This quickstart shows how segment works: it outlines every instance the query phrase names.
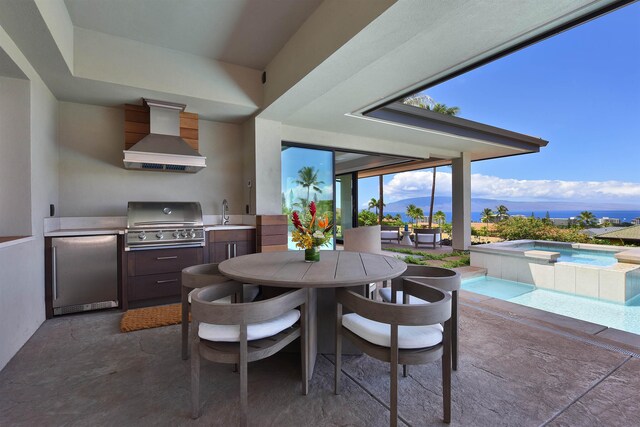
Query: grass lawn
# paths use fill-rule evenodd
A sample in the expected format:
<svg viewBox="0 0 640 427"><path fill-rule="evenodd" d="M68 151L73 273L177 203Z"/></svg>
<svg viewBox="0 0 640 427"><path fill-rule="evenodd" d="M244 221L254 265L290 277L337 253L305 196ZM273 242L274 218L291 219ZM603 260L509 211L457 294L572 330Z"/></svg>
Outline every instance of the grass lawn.
<svg viewBox="0 0 640 427"><path fill-rule="evenodd" d="M403 248L387 248L386 251L396 252L406 255L403 260L407 263L437 267L452 268L466 266L470 266L470 256L468 251L456 251L449 253L433 253Z"/></svg>

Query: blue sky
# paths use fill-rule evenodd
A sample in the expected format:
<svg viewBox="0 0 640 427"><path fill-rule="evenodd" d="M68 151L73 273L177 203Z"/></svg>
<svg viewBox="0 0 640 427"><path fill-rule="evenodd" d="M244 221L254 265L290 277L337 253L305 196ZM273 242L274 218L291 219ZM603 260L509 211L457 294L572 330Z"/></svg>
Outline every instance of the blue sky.
<svg viewBox="0 0 640 427"><path fill-rule="evenodd" d="M551 142L541 153L474 163L473 172L508 178L535 179L640 181L638 166L640 157L640 3L636 3L584 24L428 90L428 94L437 101L460 107L462 117L546 139Z"/></svg>
<svg viewBox="0 0 640 427"><path fill-rule="evenodd" d="M627 203L640 206L640 3L635 3L548 39L425 91L436 101L461 108L460 117L547 139L550 144L539 153L477 162L472 163L472 192L474 197L514 200L560 200ZM429 196L432 176L429 171L417 171L385 178L385 199L391 201L409 197ZM442 173L438 173L437 195L450 195L450 169L442 167ZM361 190L361 200L366 200L369 193L377 198L377 188L367 184Z"/></svg>
<svg viewBox="0 0 640 427"><path fill-rule="evenodd" d="M472 196L477 197L510 200L538 200L603 202L630 204L640 210L640 3L635 3L424 91L436 101L461 108L460 117L547 139L550 144L538 153L472 163ZM385 176L385 201L394 201L406 198L430 196L431 172L426 170ZM378 198L377 179L361 180L358 205L362 209L371 197ZM451 195L450 167L438 168L436 195ZM291 157L291 164L282 176L295 177L300 166L309 159L309 152L300 151L283 155ZM323 176L326 185L330 184L331 177Z"/></svg>

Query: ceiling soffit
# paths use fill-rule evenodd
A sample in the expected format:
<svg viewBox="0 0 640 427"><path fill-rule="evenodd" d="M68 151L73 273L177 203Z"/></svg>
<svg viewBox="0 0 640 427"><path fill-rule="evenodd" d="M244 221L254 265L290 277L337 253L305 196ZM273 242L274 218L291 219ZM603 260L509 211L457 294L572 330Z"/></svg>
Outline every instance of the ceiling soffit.
<svg viewBox="0 0 640 427"><path fill-rule="evenodd" d="M0 77L4 77L22 79L27 79L27 77L24 73L7 54L1 47L0 50Z"/></svg>
<svg viewBox="0 0 640 427"><path fill-rule="evenodd" d="M123 0L117 1L89 0L64 0L74 26L159 47L166 48L258 70L264 70L269 62L320 4L322 0L196 0L186 1L164 0Z"/></svg>
<svg viewBox="0 0 640 427"><path fill-rule="evenodd" d="M448 74L455 70L582 16L587 15L610 2L595 2L588 0L526 3L526 7L519 3L453 1L422 3L421 7L412 2L396 2L351 39L269 105L260 113L260 117L280 121L286 125L402 142L422 146L436 156L440 152L480 152L478 157L515 155L538 149L530 145L524 147L518 142L502 145L506 140L480 141L468 139L463 135L449 135L432 130L393 126L388 123L375 122L357 114L370 106L379 104L426 82Z"/></svg>

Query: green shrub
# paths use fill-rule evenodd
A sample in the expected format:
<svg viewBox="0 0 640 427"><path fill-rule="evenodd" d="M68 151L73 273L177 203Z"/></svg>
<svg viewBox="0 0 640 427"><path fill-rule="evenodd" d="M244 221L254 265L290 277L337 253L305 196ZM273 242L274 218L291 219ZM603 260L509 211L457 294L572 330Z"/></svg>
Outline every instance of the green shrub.
<svg viewBox="0 0 640 427"><path fill-rule="evenodd" d="M361 226L369 226L378 224L378 216L373 212L367 210L363 210L358 213L358 224Z"/></svg>
<svg viewBox="0 0 640 427"><path fill-rule="evenodd" d="M529 217L511 217L498 223L496 234L500 237L506 240L517 240L524 239L584 243L591 241L590 237L573 228L566 229L562 229L552 225L542 219Z"/></svg>

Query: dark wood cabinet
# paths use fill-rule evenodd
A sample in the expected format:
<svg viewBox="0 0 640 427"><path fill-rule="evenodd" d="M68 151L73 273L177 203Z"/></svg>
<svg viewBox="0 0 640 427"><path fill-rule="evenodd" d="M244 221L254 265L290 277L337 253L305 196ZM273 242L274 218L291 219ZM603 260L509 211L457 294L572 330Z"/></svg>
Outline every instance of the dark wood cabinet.
<svg viewBox="0 0 640 427"><path fill-rule="evenodd" d="M181 293L181 273L182 269L190 266L204 263L203 254L203 248L175 248L173 249L158 249L126 252L127 274L126 283L127 305L151 305L174 301L179 302Z"/></svg>
<svg viewBox="0 0 640 427"><path fill-rule="evenodd" d="M241 229L239 230L219 230L209 232L209 262L214 263L219 263L227 259L256 252L255 239L255 229Z"/></svg>

